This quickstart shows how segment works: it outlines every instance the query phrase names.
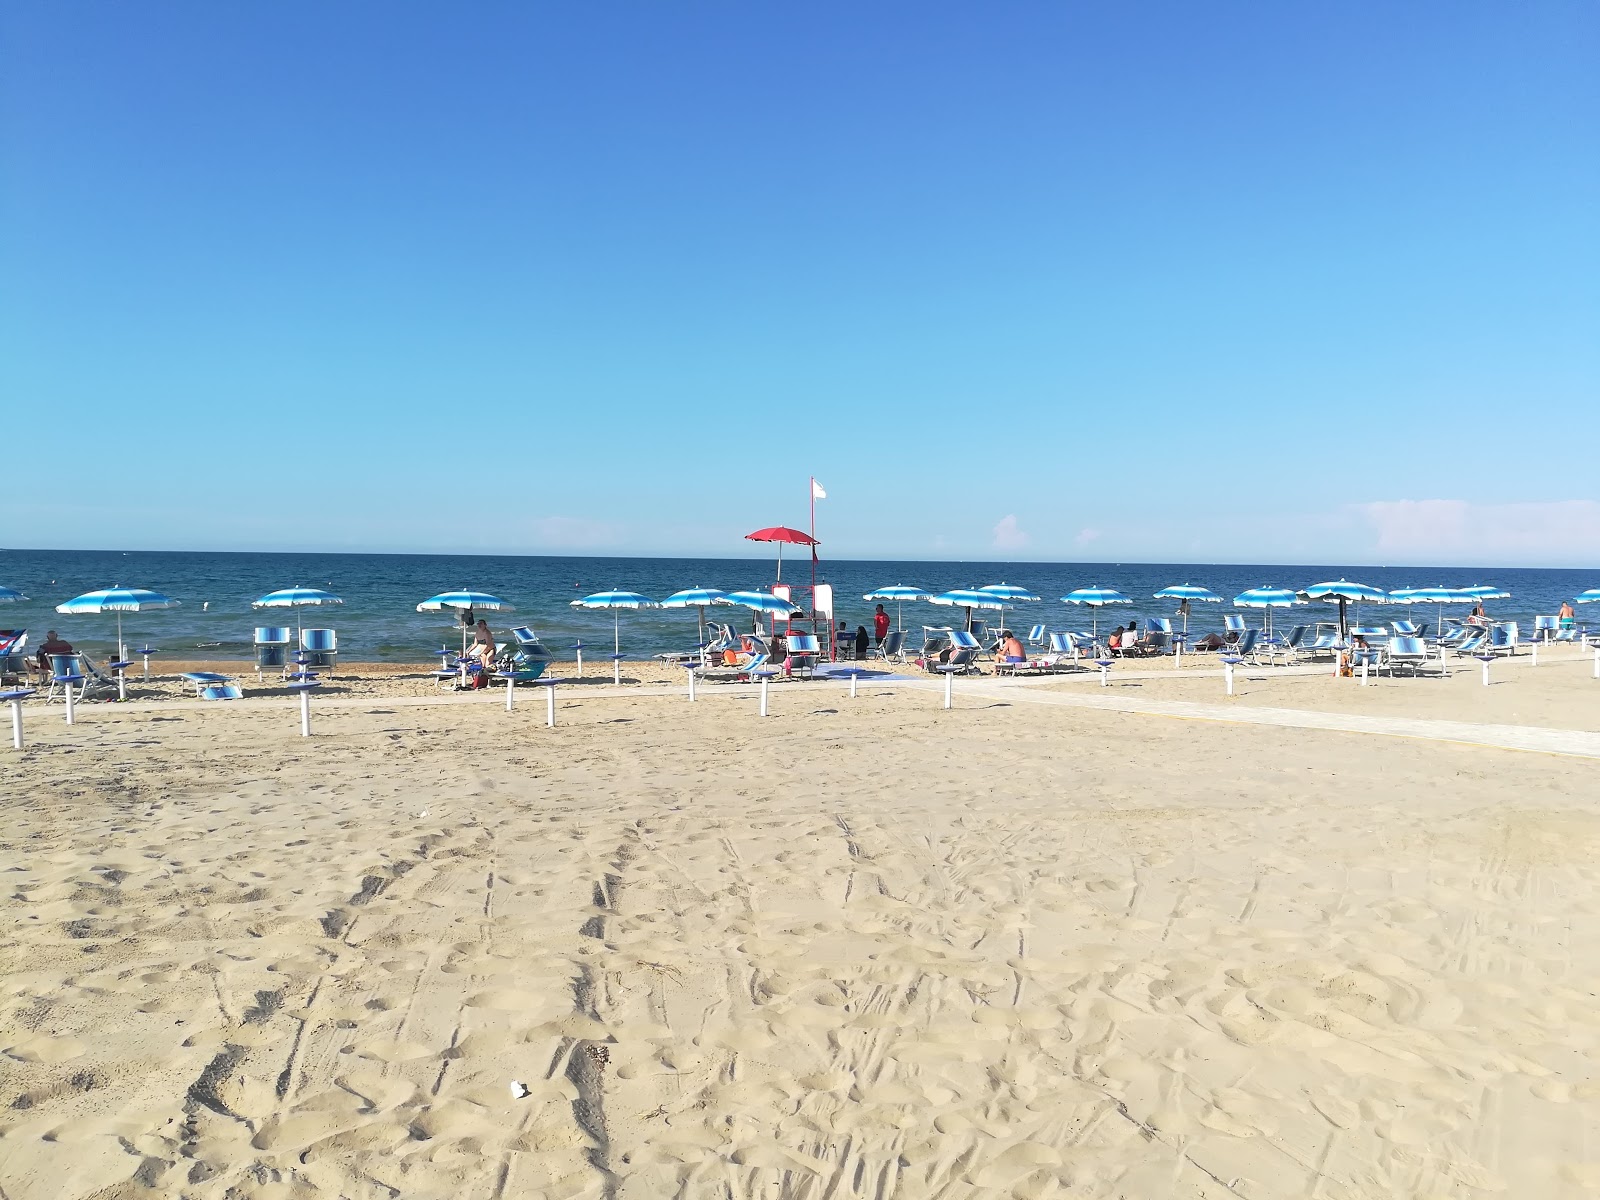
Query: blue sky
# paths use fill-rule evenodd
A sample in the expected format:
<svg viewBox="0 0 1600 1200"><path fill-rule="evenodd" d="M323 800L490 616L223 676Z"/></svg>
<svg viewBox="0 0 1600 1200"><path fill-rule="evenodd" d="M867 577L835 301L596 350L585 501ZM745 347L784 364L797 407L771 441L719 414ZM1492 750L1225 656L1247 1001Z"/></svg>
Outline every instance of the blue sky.
<svg viewBox="0 0 1600 1200"><path fill-rule="evenodd" d="M1600 486L1592 431L1600 373L1600 10L1589 4L1235 5L576 5L46 4L23 0L0 15L0 394L29 455L62 445L83 456L58 485L37 458L4 502L7 545L48 547L739 554L748 528L803 521L810 474L830 489L818 515L826 553L864 557L1585 565L1600 560Z"/></svg>

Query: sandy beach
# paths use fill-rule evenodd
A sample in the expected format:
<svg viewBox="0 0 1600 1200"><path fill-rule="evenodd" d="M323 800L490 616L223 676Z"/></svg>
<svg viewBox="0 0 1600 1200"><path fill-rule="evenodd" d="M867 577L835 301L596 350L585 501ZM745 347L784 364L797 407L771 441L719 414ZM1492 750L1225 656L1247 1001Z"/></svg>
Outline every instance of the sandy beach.
<svg viewBox="0 0 1600 1200"><path fill-rule="evenodd" d="M282 696L202 706L165 679L130 704L86 705L70 729L57 708L30 707L27 749L7 753L0 858L9 920L0 952L0 1185L7 1200L71 1197L1307 1197L1593 1196L1599 1188L1600 759L1590 754L1600 701L1587 658L1549 656L1448 679L1372 682L1246 670L1226 705L1213 665L1121 664L1104 690L1093 679L961 680L946 712L937 684L780 685L763 720L748 689L706 688L690 706L672 669L626 667L639 686L565 686L553 730L538 695L445 696L418 668L347 667L317 704L311 740ZM1560 731L1544 754L1445 737L1461 724ZM1305 726L1293 714L1419 722L1420 737Z"/></svg>

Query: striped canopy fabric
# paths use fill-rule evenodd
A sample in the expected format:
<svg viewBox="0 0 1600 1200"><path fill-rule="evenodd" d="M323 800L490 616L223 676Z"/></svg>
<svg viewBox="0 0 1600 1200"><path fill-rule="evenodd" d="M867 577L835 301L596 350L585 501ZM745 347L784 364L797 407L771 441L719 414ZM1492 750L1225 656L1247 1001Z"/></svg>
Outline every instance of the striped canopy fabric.
<svg viewBox="0 0 1600 1200"><path fill-rule="evenodd" d="M1268 586L1263 586L1245 591L1234 598L1233 603L1235 607L1262 608L1293 605L1306 603L1294 590Z"/></svg>
<svg viewBox="0 0 1600 1200"><path fill-rule="evenodd" d="M941 594L929 597L929 602L944 606L974 608L1002 609L1008 601L982 589L956 589Z"/></svg>
<svg viewBox="0 0 1600 1200"><path fill-rule="evenodd" d="M1001 583L1002 584L986 585L978 590L984 593L992 595L1006 602L1036 602L1040 600L1039 596L1022 587Z"/></svg>
<svg viewBox="0 0 1600 1200"><path fill-rule="evenodd" d="M0 604L24 601L28 599L23 593L10 587L0 586Z"/></svg>
<svg viewBox="0 0 1600 1200"><path fill-rule="evenodd" d="M137 612L168 609L180 606L180 602L160 593L151 590L118 586L84 594L57 606L56 611L63 614L85 614Z"/></svg>
<svg viewBox="0 0 1600 1200"><path fill-rule="evenodd" d="M1060 598L1063 602L1097 607L1113 604L1131 604L1132 600L1117 590L1095 586L1076 590Z"/></svg>
<svg viewBox="0 0 1600 1200"><path fill-rule="evenodd" d="M482 609L492 611L515 611L514 606L491 594L466 590L438 594L417 605L417 612L441 611L446 609L469 610Z"/></svg>
<svg viewBox="0 0 1600 1200"><path fill-rule="evenodd" d="M1209 589L1196 585L1183 584L1170 586L1152 595L1155 599L1171 599L1220 603L1223 598Z"/></svg>
<svg viewBox="0 0 1600 1200"><path fill-rule="evenodd" d="M1398 589L1390 593L1391 602L1404 604L1425 603L1444 604L1473 602L1478 598L1459 590L1440 586L1432 587Z"/></svg>
<svg viewBox="0 0 1600 1200"><path fill-rule="evenodd" d="M870 601L912 602L930 599L934 594L925 589L901 585L892 585L879 588L864 595L862 599Z"/></svg>
<svg viewBox="0 0 1600 1200"><path fill-rule="evenodd" d="M1458 590L1463 594L1474 600L1506 599L1510 597L1509 592L1490 585L1476 585Z"/></svg>
<svg viewBox="0 0 1600 1200"><path fill-rule="evenodd" d="M1364 584L1343 580L1312 585L1300 591L1299 596L1304 600L1348 601L1386 603L1389 598L1388 593L1380 589Z"/></svg>
<svg viewBox="0 0 1600 1200"><path fill-rule="evenodd" d="M721 602L727 593L715 588L691 588L679 591L661 601L661 607L674 609L697 608L704 608Z"/></svg>
<svg viewBox="0 0 1600 1200"><path fill-rule="evenodd" d="M760 612L787 614L798 611L797 607L790 602L770 593L755 591L737 591L727 594L717 603L725 605L735 605L745 607Z"/></svg>
<svg viewBox="0 0 1600 1200"><path fill-rule="evenodd" d="M1600 588L1594 588L1586 590L1575 598L1577 603L1581 603L1600 602Z"/></svg>
<svg viewBox="0 0 1600 1200"><path fill-rule="evenodd" d="M657 601L635 592L614 590L594 594L571 602L571 606L592 609L637 609L662 607Z"/></svg>
<svg viewBox="0 0 1600 1200"><path fill-rule="evenodd" d="M318 589L297 587L275 591L261 597L252 603L253 608L342 605L343 599L329 592Z"/></svg>

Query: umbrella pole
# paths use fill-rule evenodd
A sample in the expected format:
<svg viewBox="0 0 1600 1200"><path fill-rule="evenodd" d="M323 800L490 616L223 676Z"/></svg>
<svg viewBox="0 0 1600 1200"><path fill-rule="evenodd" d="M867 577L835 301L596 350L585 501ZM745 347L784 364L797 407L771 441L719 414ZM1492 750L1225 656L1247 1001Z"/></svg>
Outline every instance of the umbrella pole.
<svg viewBox="0 0 1600 1200"><path fill-rule="evenodd" d="M123 641L121 623L121 616L120 611L117 614L117 661L123 660Z"/></svg>
<svg viewBox="0 0 1600 1200"><path fill-rule="evenodd" d="M620 654L620 612L614 609L614 654Z"/></svg>

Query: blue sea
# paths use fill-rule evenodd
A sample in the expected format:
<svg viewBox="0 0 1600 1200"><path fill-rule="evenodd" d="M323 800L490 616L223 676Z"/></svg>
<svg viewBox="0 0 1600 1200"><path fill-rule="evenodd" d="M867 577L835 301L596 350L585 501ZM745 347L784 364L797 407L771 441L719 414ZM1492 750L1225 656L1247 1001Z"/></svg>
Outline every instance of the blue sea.
<svg viewBox="0 0 1600 1200"><path fill-rule="evenodd" d="M571 600L604 589L627 589L658 599L689 586L766 590L775 580L775 559L710 559L0 550L0 583L24 592L30 600L0 607L0 628L29 628L33 646L52 628L90 653L104 653L116 644L113 616L64 616L53 606L86 591L116 585L152 588L180 600L182 608L123 616L124 641L192 657L249 658L256 625L294 625L295 610L252 610L251 601L274 589L309 585L341 595L343 606L298 610L306 626L336 628L341 652L348 661L424 661L443 644L459 644L451 614L417 613L416 604L441 591L468 587L502 596L516 607L515 615L491 615L493 628L530 624L554 651L565 652L577 641L609 654L613 633L613 614L572 608ZM1292 588L1341 577L1383 588L1493 584L1512 596L1487 604L1491 616L1522 620L1556 611L1562 601L1600 583L1600 571L1525 569L1159 564L860 561L822 561L818 578L834 586L837 620L869 625L874 606L860 596L883 585L906 584L936 591L1005 582L1029 588L1044 600L1019 606L1007 622L1022 629L1039 621L1061 629L1089 628L1090 613L1057 599L1073 589L1096 585L1117 588L1136 603L1102 611L1101 621L1172 614L1172 603L1151 596L1168 584L1197 583L1225 597L1224 604L1194 605L1190 632L1220 628L1234 594L1267 583ZM697 619L693 609L623 611L620 616L622 650L641 657L694 645ZM917 602L904 607L905 627L960 621L962 612ZM784 564L785 581L809 582L809 561L791 551ZM1334 606L1312 605L1292 610L1295 621L1333 618ZM749 625L746 609L715 609L719 619ZM1417 614L1434 620L1437 609L1419 605ZM1405 610L1385 607L1383 615L1392 619Z"/></svg>

